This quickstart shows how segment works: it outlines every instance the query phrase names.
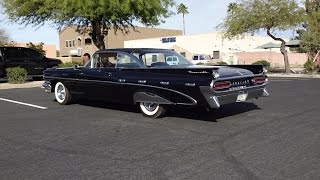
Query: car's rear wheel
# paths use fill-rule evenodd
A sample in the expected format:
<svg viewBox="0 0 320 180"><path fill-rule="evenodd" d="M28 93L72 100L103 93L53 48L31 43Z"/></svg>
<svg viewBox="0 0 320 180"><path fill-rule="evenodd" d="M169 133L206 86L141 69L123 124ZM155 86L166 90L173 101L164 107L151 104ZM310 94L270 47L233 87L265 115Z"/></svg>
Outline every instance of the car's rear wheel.
<svg viewBox="0 0 320 180"><path fill-rule="evenodd" d="M140 108L143 115L150 118L158 118L164 115L166 111L165 107L162 105L155 103L147 103L141 102L140 104Z"/></svg>
<svg viewBox="0 0 320 180"><path fill-rule="evenodd" d="M71 103L72 99L71 93L70 92L65 85L61 82L57 82L55 86L55 97L58 103L62 105L65 105Z"/></svg>

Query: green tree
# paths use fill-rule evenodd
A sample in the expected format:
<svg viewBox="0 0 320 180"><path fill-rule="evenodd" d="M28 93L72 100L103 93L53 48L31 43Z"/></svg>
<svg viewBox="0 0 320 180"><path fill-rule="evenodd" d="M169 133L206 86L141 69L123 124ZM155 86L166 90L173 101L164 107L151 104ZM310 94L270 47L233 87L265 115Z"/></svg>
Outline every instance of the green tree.
<svg viewBox="0 0 320 180"><path fill-rule="evenodd" d="M302 22L302 18L303 11L295 0L238 0L237 3L233 3L229 5L228 13L224 21L220 26L222 29L224 38L239 38L243 37L246 33L252 34L256 33L262 30L266 32L268 36L277 41L281 41L281 46L280 50L283 55L286 71L286 73L290 73L289 62L287 52L285 48L285 43L286 43L284 39L276 36L274 32L277 31L284 31L290 28L294 27L298 25Z"/></svg>
<svg viewBox="0 0 320 180"><path fill-rule="evenodd" d="M297 31L299 35L297 38L301 40L301 45L303 50L307 51L309 55L309 59L314 59L320 50L320 31L319 27L320 21L320 1L318 0L306 0L305 5L305 13L304 20L303 29L300 29Z"/></svg>
<svg viewBox="0 0 320 180"><path fill-rule="evenodd" d="M6 31L5 30L0 28L0 46L3 46L7 44L10 40L9 41L10 38Z"/></svg>
<svg viewBox="0 0 320 180"><path fill-rule="evenodd" d="M178 14L182 14L183 18L183 33L185 36L185 15L188 14L189 14L188 9L188 8L185 4L181 3L180 3L177 8L177 12Z"/></svg>
<svg viewBox="0 0 320 180"><path fill-rule="evenodd" d="M46 54L46 52L43 48L44 43L42 42L38 44L33 44L32 42L28 42L30 43L27 43L27 47L33 49L41 54L45 56Z"/></svg>
<svg viewBox="0 0 320 180"><path fill-rule="evenodd" d="M164 22L164 19L172 15L172 13L169 9L174 5L174 0L94 0L43 0L39 1L31 0L2 0L1 3L5 14L13 21L28 25L40 26L47 22L52 23L59 29L65 26L76 25L79 32L85 31L88 32L97 48L101 49L105 49L104 37L106 36L111 28L114 28L115 33L120 30L123 33L129 33L131 29L134 29L133 22L140 22L147 26L154 26Z"/></svg>

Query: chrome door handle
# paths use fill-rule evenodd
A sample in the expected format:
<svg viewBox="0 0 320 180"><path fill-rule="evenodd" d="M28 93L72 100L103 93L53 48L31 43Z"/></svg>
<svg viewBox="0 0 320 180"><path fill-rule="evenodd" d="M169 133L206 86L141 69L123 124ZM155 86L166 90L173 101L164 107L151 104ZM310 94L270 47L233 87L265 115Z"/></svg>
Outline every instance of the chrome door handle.
<svg viewBox="0 0 320 180"><path fill-rule="evenodd" d="M138 80L138 83L143 84L147 83L146 82L146 80Z"/></svg>
<svg viewBox="0 0 320 180"><path fill-rule="evenodd" d="M169 82L162 82L164 81L160 82L161 85L169 85Z"/></svg>

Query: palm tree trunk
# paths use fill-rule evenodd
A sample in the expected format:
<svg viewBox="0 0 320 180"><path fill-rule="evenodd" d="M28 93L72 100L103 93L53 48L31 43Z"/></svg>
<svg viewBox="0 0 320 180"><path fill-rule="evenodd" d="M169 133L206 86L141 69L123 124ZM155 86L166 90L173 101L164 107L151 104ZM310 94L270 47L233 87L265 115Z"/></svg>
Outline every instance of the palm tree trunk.
<svg viewBox="0 0 320 180"><path fill-rule="evenodd" d="M183 13L183 35L185 35L185 15Z"/></svg>

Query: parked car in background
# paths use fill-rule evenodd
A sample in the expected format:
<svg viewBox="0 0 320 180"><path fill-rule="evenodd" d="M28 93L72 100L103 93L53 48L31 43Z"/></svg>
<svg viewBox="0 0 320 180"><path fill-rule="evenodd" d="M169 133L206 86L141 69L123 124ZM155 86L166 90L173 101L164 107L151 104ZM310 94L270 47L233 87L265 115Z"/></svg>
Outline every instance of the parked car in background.
<svg viewBox="0 0 320 180"><path fill-rule="evenodd" d="M166 63L170 65L178 65L179 63L179 58L176 56L170 56L166 57Z"/></svg>
<svg viewBox="0 0 320 180"><path fill-rule="evenodd" d="M212 59L210 55L200 54L196 54L195 55L194 54L192 58L192 62L193 64L204 63L202 64L210 63Z"/></svg>
<svg viewBox="0 0 320 180"><path fill-rule="evenodd" d="M169 106L179 105L184 106L197 106L204 107L208 109L215 108L220 108L221 105L239 102L243 102L249 99L269 96L266 87L268 80L262 65L247 65L221 66L198 66L194 65L184 57L172 50L156 49L109 49L105 50L97 51L84 67L75 66L71 68L63 68L49 69L44 71L44 82L43 86L48 93L54 92L57 102L62 105L69 104L77 97L83 97L96 100L127 104L138 104L141 110L142 114L148 117L157 118L164 114L166 110ZM166 62L167 57L178 57L178 64L172 65Z"/></svg>
<svg viewBox="0 0 320 180"><path fill-rule="evenodd" d="M35 77L42 77L43 75L43 71L48 68L57 67L60 63L61 65L62 61L57 59L48 58L33 49L21 47L0 47L0 77L5 77L6 75L5 69L8 68L15 67L19 67L24 68L27 70L28 76Z"/></svg>

